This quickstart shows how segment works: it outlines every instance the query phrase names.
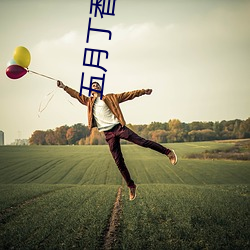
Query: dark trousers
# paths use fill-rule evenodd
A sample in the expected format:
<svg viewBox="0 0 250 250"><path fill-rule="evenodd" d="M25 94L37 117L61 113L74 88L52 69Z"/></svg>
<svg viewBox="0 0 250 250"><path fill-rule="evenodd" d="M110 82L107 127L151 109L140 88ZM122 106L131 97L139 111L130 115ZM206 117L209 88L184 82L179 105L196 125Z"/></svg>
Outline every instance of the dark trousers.
<svg viewBox="0 0 250 250"><path fill-rule="evenodd" d="M127 184L128 187L132 187L135 186L134 181L131 179L130 174L127 168L121 151L120 140L120 139L124 139L131 142L143 147L149 148L158 152L166 155L172 151L168 149L157 143L150 140L147 140L141 137L125 126L123 128L120 123L110 130L108 131L104 131L107 143L109 144L110 150L113 157L118 168Z"/></svg>

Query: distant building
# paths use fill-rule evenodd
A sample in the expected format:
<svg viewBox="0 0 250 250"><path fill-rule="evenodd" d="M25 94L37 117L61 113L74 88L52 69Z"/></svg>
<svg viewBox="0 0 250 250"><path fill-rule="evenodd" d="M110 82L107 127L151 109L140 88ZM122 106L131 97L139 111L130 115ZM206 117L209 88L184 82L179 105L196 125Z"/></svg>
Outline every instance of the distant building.
<svg viewBox="0 0 250 250"><path fill-rule="evenodd" d="M0 131L0 146L4 145L4 132L2 131Z"/></svg>

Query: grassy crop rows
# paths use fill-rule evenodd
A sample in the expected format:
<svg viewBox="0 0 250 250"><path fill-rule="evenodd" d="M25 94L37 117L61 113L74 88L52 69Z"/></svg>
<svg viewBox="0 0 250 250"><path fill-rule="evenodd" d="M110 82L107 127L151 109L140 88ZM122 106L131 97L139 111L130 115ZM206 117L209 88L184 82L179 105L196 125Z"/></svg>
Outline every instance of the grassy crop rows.
<svg viewBox="0 0 250 250"><path fill-rule="evenodd" d="M124 199L123 213L121 229L122 234L118 249L247 249L250 245L249 239L250 233L249 229L250 221L250 216L249 212L250 204L249 195L249 186L229 186L225 185L209 186L175 185L158 184L154 185L140 185L138 191L140 198L133 204Z"/></svg>
<svg viewBox="0 0 250 250"><path fill-rule="evenodd" d="M157 153L134 145L123 145L124 157L133 178L138 185L137 199L132 202L128 202L128 189L122 183L121 176L111 157L107 146L74 146L0 147L0 249L102 249L118 189L122 184L121 212L113 245L113 249L250 249L250 195L250 166L249 161L208 160L187 159L185 156L192 152L198 153L219 148L223 149L231 147L233 143L201 142L173 144L168 146L175 149L179 157L179 162L177 166L171 166L166 156Z"/></svg>
<svg viewBox="0 0 250 250"><path fill-rule="evenodd" d="M101 146L94 147L88 146L79 147L61 146L13 147L0 147L0 183L32 183L55 184L120 184L121 180L120 176L111 157L107 147Z"/></svg>
<svg viewBox="0 0 250 250"><path fill-rule="evenodd" d="M0 230L0 249L44 249L48 248L53 249L70 249L74 248L99 249L103 244L104 235L118 187L110 185L106 186L101 185L95 186L75 186L55 189L53 184L51 192L45 194L41 194L29 202L20 206L14 207L12 211L4 211L1 217ZM42 188L38 185L33 185L34 193ZM22 190L22 185L18 185L21 192Z"/></svg>

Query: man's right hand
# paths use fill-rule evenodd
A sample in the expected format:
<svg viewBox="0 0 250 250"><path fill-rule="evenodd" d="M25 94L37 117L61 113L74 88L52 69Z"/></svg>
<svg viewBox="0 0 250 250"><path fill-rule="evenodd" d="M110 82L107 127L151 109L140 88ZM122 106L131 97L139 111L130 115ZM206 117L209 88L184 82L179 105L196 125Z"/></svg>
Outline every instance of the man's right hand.
<svg viewBox="0 0 250 250"><path fill-rule="evenodd" d="M64 90L65 86L62 81L58 80L57 81L57 85L59 88L63 88Z"/></svg>

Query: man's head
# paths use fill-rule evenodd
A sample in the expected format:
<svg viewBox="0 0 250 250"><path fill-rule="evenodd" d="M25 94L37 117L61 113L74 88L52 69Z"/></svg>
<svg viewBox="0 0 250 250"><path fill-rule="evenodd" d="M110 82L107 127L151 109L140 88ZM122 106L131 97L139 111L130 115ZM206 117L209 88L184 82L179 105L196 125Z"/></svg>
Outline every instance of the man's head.
<svg viewBox="0 0 250 250"><path fill-rule="evenodd" d="M97 82L93 82L92 85L92 89L99 90L101 90L101 87L99 83Z"/></svg>
<svg viewBox="0 0 250 250"><path fill-rule="evenodd" d="M93 82L91 88L95 90L101 91L101 87L99 83L97 82ZM99 95L99 93L94 91L93 90L91 94L94 95L96 94Z"/></svg>

